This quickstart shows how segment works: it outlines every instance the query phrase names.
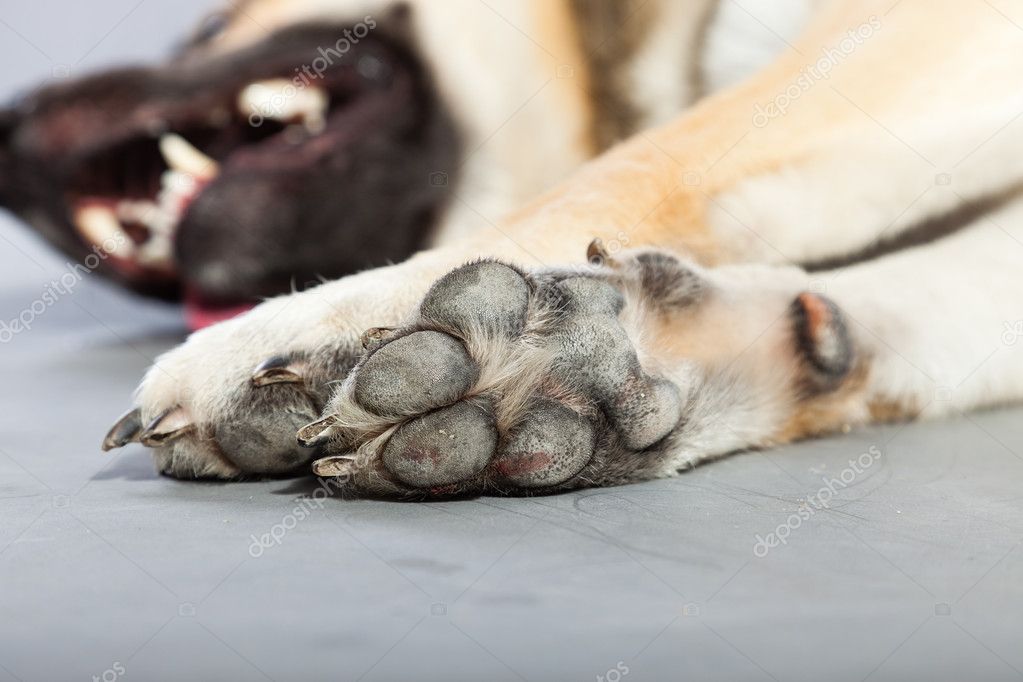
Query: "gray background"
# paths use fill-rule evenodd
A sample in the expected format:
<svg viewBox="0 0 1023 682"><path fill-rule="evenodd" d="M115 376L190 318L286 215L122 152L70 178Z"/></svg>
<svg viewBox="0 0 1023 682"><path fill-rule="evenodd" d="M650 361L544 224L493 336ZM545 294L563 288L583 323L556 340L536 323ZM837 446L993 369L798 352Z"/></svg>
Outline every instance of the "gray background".
<svg viewBox="0 0 1023 682"><path fill-rule="evenodd" d="M301 502L316 491L311 481L224 485L184 483L158 477L138 446L105 456L97 447L107 424L128 406L134 383L154 357L182 337L181 313L171 307L145 303L90 278L35 319L32 329L0 347L0 681L81 679L586 680L740 679L817 680L1006 680L1023 678L1023 426L1020 410L995 411L932 424L878 428L765 453L738 456L670 481L530 500L495 499L415 505L336 500ZM43 79L161 52L197 18L204 1L8 2L0 10L0 93L14 93ZM0 218L0 319L8 320L30 305L69 266L4 213ZM883 456L763 557L754 555L755 538L775 531L833 476L873 445ZM252 550L252 537L292 525L277 542Z"/></svg>

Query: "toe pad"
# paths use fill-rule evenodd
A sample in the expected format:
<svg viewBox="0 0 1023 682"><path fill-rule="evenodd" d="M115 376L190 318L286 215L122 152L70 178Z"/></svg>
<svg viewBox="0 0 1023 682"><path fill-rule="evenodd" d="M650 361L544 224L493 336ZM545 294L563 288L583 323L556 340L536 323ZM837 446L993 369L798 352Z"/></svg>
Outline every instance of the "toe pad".
<svg viewBox="0 0 1023 682"><path fill-rule="evenodd" d="M497 444L497 431L493 415L487 408L470 402L460 402L403 424L391 437L383 452L383 464L403 483L418 489L448 485L465 481L483 470L493 455Z"/></svg>
<svg viewBox="0 0 1023 682"><path fill-rule="evenodd" d="M493 470L498 477L511 484L527 488L554 486L567 481L580 472L593 456L596 438L595 430L587 420L563 405L549 400L544 400L533 406L525 420L511 432L502 451L493 464Z"/></svg>
<svg viewBox="0 0 1023 682"><path fill-rule="evenodd" d="M453 271L434 284L421 304L420 313L425 321L466 334L479 330L492 333L514 336L521 332L524 327L530 292L529 287L521 274L509 266L500 263L486 261L463 266Z"/></svg>
<svg viewBox="0 0 1023 682"><path fill-rule="evenodd" d="M358 374L354 388L354 399L362 407L380 416L401 416L429 411L456 401L469 390L478 377L478 369L461 343L450 335L431 331L420 331L397 339L385 345L368 358Z"/></svg>

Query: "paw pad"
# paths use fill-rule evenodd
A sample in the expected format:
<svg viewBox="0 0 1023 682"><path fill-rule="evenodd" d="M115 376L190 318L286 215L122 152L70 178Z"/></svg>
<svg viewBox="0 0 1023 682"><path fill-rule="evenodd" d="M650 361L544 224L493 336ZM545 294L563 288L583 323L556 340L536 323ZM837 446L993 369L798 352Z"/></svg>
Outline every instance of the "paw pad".
<svg viewBox="0 0 1023 682"><path fill-rule="evenodd" d="M402 482L415 488L431 488L465 481L483 470L493 455L496 447L498 434L493 415L488 408L469 402L460 402L403 424L391 437L383 451L383 464Z"/></svg>
<svg viewBox="0 0 1023 682"><path fill-rule="evenodd" d="M594 462L606 460L608 447L623 455L648 449L671 432L680 418L682 400L674 384L645 373L619 316L626 303L623 292L604 278L549 272L529 280L512 267L485 260L459 268L438 281L428 293L411 328L372 343L367 358L333 408L345 424L346 437L328 441L341 450L359 449L367 465L354 473L357 486L394 486L410 494L442 495L460 491L549 489L571 484ZM367 422L357 409L346 422L343 407L348 399L372 415Z"/></svg>
<svg viewBox="0 0 1023 682"><path fill-rule="evenodd" d="M495 473L499 478L512 484L526 488L554 486L563 483L579 473L592 457L596 440L596 433L589 421L562 404L549 400L542 400L533 406L526 417L510 434L501 452L492 465Z"/></svg>
<svg viewBox="0 0 1023 682"><path fill-rule="evenodd" d="M435 283L424 299L420 307L420 314L425 322L448 328L466 334L478 331L516 336L524 327L530 292L529 287L522 275L512 268L501 263L485 261L458 268Z"/></svg>
<svg viewBox="0 0 1023 682"><path fill-rule="evenodd" d="M354 398L359 405L373 413L383 416L402 416L429 411L456 401L470 389L478 376L478 369L460 341L446 334L430 331L420 331L401 337L383 346L369 357L358 373L354 388Z"/></svg>

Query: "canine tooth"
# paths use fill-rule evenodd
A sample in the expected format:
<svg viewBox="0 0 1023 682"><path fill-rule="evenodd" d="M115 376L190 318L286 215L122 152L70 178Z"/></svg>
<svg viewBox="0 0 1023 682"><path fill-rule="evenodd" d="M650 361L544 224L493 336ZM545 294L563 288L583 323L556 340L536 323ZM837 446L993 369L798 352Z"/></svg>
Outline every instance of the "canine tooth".
<svg viewBox="0 0 1023 682"><path fill-rule="evenodd" d="M168 237L164 235L154 235L139 250L137 256L137 260L144 265L155 267L173 267L173 247L172 243Z"/></svg>
<svg viewBox="0 0 1023 682"><path fill-rule="evenodd" d="M240 92L237 104L242 114L285 122L299 119L310 134L316 135L323 131L327 112L329 107L329 97L326 91L314 86L299 87L290 81L283 79L271 79L251 83Z"/></svg>
<svg viewBox="0 0 1023 682"><path fill-rule="evenodd" d="M182 137L171 132L160 137L159 147L164 160L171 169L198 179L209 180L216 176L218 169L218 164Z"/></svg>
<svg viewBox="0 0 1023 682"><path fill-rule="evenodd" d="M144 225L148 224L154 212L158 209L157 204L151 201L139 201L123 200L117 203L116 210L117 217L122 221L140 223Z"/></svg>
<svg viewBox="0 0 1023 682"><path fill-rule="evenodd" d="M134 251L134 243L124 230L113 209L103 206L85 206L75 211L74 222L83 236L93 245L102 248L115 257L126 258L131 257Z"/></svg>
<svg viewBox="0 0 1023 682"><path fill-rule="evenodd" d="M186 173L172 169L164 172L161 176L161 189L156 202L161 203L165 193L170 193L178 197L185 197L191 194L196 188L197 183L195 177Z"/></svg>

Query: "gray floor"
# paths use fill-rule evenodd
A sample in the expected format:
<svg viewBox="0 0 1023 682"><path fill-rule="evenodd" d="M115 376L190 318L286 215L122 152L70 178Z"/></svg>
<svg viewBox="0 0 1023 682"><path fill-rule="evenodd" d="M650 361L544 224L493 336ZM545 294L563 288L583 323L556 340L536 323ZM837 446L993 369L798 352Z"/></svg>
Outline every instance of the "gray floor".
<svg viewBox="0 0 1023 682"><path fill-rule="evenodd" d="M1023 677L1023 410L997 411L934 424L875 429L767 453L738 456L670 481L532 500L497 499L417 505L323 499L310 481L226 485L181 483L157 477L141 447L105 456L97 447L107 423L123 409L144 366L179 338L182 318L175 309L143 303L88 279L34 317L33 326L0 346L0 681L85 679L582 680L1009 680ZM56 28L44 20L55 3L39 2L0 9L7 91L46 76L52 63L69 64L95 44L84 64L147 53L187 24L189 13L153 1L70 5ZM68 266L5 216L0 216L0 322L21 314ZM841 479L827 508L814 505L827 478ZM759 542L783 535L786 541L770 548Z"/></svg>

